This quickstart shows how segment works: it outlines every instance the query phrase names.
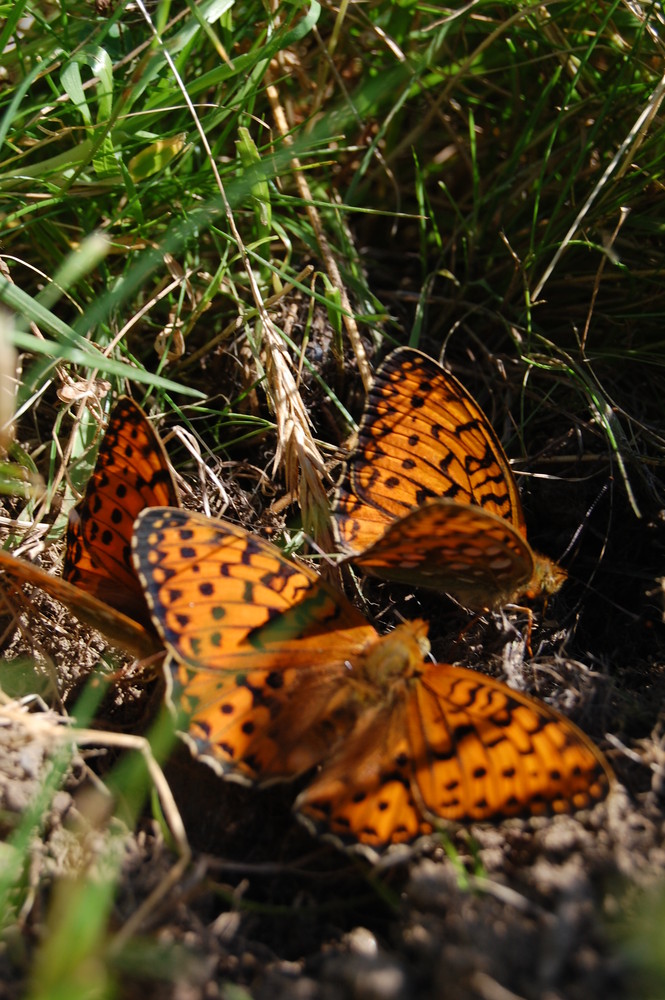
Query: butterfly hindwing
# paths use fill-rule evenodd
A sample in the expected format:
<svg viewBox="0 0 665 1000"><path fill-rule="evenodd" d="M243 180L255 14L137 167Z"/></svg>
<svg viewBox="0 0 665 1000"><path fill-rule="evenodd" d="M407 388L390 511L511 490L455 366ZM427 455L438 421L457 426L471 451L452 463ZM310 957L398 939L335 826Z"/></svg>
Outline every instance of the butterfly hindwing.
<svg viewBox="0 0 665 1000"><path fill-rule="evenodd" d="M389 525L375 543L369 546L354 558L354 565L361 569L367 568L373 575L397 582L410 583L416 574L420 585L452 594L466 607L479 609L509 602L516 589L527 586L534 572L532 552L525 540L503 519L474 506L445 500L432 500L414 509Z"/></svg>

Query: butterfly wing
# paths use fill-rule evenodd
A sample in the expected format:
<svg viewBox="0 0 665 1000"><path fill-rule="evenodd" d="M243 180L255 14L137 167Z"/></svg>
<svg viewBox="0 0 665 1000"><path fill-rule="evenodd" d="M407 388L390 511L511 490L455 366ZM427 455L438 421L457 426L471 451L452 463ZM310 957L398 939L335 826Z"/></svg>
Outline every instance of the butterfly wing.
<svg viewBox="0 0 665 1000"><path fill-rule="evenodd" d="M196 751L225 775L249 782L292 778L320 763L321 769L295 805L308 825L348 844L359 844L369 853L431 831L435 819L469 820L568 811L596 801L606 792L610 773L602 756L577 728L546 706L470 670L421 662L428 643L423 622L404 623L383 639L345 599L310 570L291 562L269 543L234 526L182 510L147 509L137 518L134 536L134 559L158 630L177 662L172 667L173 694L188 718L187 739Z"/></svg>
<svg viewBox="0 0 665 1000"><path fill-rule="evenodd" d="M129 617L146 624L150 621L142 590L131 563L131 540L134 521L143 508L162 505L177 506L179 502L176 488L161 441L140 407L130 397L120 397L112 409L107 429L99 449L96 464L81 502L70 512L63 578Z"/></svg>
<svg viewBox="0 0 665 1000"><path fill-rule="evenodd" d="M509 522L476 506L442 499L430 501L392 522L377 540L353 558L354 565L378 577L408 584L417 579L418 585L451 594L465 607L479 610L509 603L525 590L534 573L534 562L532 550L524 538Z"/></svg>
<svg viewBox="0 0 665 1000"><path fill-rule="evenodd" d="M420 734L427 733L420 755L415 754L416 765L414 777L423 808L430 817L457 820L501 819L519 815L531 816L566 813L589 807L606 796L613 775L602 753L576 725L543 702L512 689L501 682L462 667L430 664L426 667L412 705L409 726L412 741L417 747Z"/></svg>
<svg viewBox="0 0 665 1000"><path fill-rule="evenodd" d="M376 540L391 521L430 499L441 498L478 506L485 511L508 521L521 535L525 533L524 519L516 484L500 442L480 407L459 381L428 356L406 347L393 351L376 371L359 429L357 444L349 459L345 477L333 507L333 517L341 548L358 552Z"/></svg>
<svg viewBox="0 0 665 1000"><path fill-rule="evenodd" d="M401 348L392 353L378 369L368 397L358 437L333 506L333 520L338 541L348 558L367 573L391 580L448 592L469 608L491 608L518 599L523 593L530 597L557 592L567 575L557 564L533 551L527 542L524 518L515 480L502 447L484 413L462 385L431 358L411 349Z"/></svg>
<svg viewBox="0 0 665 1000"><path fill-rule="evenodd" d="M64 580L50 575L40 568L0 549L0 569L19 587L26 583L36 586L69 608L82 621L100 631L113 643L124 648L138 658L146 658L161 648L161 643L152 631L147 630L135 620L126 616L97 598Z"/></svg>
<svg viewBox="0 0 665 1000"><path fill-rule="evenodd" d="M374 712L362 716L313 781L299 796L295 807L309 827L348 846L358 842L371 853L429 832L438 821L476 821L569 812L594 805L606 795L613 775L603 755L575 725L548 706L472 670L444 664L426 664L411 677L397 683L391 699Z"/></svg>
<svg viewBox="0 0 665 1000"><path fill-rule="evenodd" d="M190 746L225 774L240 779L265 781L293 777L315 765L351 723L358 709L352 686L344 683L350 659L377 640L376 632L342 596L311 571L288 560L273 545L230 524L178 509L147 509L137 518L134 535L134 563L144 588L155 626L176 660L172 668L173 700L186 710Z"/></svg>
<svg viewBox="0 0 665 1000"><path fill-rule="evenodd" d="M372 858L374 851L381 851L394 844L409 843L433 830L414 795L414 783L412 779L412 749L407 728L409 693L404 682L399 682L389 703L377 706L360 717L357 724L297 799L295 805L296 812L312 832L331 839L345 847L360 845Z"/></svg>

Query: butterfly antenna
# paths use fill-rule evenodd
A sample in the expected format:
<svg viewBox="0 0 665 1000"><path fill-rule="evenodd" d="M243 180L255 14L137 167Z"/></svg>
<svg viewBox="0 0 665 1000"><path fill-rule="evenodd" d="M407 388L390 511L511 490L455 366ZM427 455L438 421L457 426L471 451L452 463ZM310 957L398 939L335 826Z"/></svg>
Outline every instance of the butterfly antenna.
<svg viewBox="0 0 665 1000"><path fill-rule="evenodd" d="M601 488L601 490L586 511L583 519L575 531L572 537L558 561L563 561L573 549L587 526L590 518L594 512L601 500L609 491L610 495L610 519L613 508L613 492L610 488L610 483L606 482ZM606 535L598 562L599 565L603 557L606 549L608 535Z"/></svg>
<svg viewBox="0 0 665 1000"><path fill-rule="evenodd" d="M601 598L608 606L617 610L628 617L631 621L636 622L640 620L640 615L626 608L592 585L602 562L608 545L609 534L606 530L599 555L588 579L583 580L569 576L582 586L586 592L592 592ZM595 499L586 511L584 518L571 539L562 556L562 561L570 553L583 532L588 526L589 519L598 506L602 498L608 493L610 506L608 521L612 519L614 493L613 488L613 479L603 485ZM583 600L581 596L566 618L576 617Z"/></svg>

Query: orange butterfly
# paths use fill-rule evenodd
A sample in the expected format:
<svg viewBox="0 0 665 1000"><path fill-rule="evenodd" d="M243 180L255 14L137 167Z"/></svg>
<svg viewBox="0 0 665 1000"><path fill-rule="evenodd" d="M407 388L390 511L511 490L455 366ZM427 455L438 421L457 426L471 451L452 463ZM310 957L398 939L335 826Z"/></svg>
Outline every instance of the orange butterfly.
<svg viewBox="0 0 665 1000"><path fill-rule="evenodd" d="M310 828L369 854L430 832L439 820L482 820L566 812L590 806L605 796L613 776L602 754L576 726L548 706L479 673L459 667L422 661L429 648L425 622L404 623L383 639L345 597L310 570L288 560L273 545L235 526L185 510L145 509L136 522L133 541L134 559L156 627L174 658L171 668L171 697L187 718L185 737L193 750L224 776L247 784L287 780L319 767L308 787L298 796L294 808Z"/></svg>
<svg viewBox="0 0 665 1000"><path fill-rule="evenodd" d="M19 584L26 582L37 586L67 606L81 619L139 657L145 657L159 647L141 587L131 562L131 536L135 518L144 507L167 504L176 506L179 501L162 443L140 407L130 397L122 397L115 403L83 500L70 512L63 578L54 577L37 567L0 549L0 567Z"/></svg>
<svg viewBox="0 0 665 1000"><path fill-rule="evenodd" d="M333 519L339 546L361 570L382 578L448 592L469 608L481 610L511 603L519 597L555 593L567 575L556 563L534 552L527 541L525 521L515 480L500 442L482 411L459 381L424 353L401 347L390 354L377 371L368 396L355 447L333 504Z"/></svg>
<svg viewBox="0 0 665 1000"><path fill-rule="evenodd" d="M161 440L139 406L129 397L120 397L113 408L84 497L69 514L63 579L93 595L136 621L149 626L151 621L141 586L132 565L131 541L134 522L140 511L149 506L179 506L178 493Z"/></svg>

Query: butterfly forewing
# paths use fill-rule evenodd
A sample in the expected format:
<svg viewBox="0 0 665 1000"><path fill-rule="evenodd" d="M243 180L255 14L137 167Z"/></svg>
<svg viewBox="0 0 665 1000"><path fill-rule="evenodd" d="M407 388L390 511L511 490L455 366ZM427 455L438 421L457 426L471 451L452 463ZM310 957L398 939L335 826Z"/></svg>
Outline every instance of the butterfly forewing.
<svg viewBox="0 0 665 1000"><path fill-rule="evenodd" d="M156 508L144 511L137 520L134 535L134 560L157 628L177 656L188 666L210 670L243 668L249 662L257 668L313 666L333 652L343 661L377 636L375 631L341 594L325 583L315 572L282 556L273 545L231 524L188 511Z"/></svg>
<svg viewBox="0 0 665 1000"><path fill-rule="evenodd" d="M129 616L143 622L149 621L143 594L131 562L131 539L134 521L142 509L151 506L178 506L178 495L162 443L140 407L130 397L120 397L112 409L107 429L99 449L96 464L81 502L70 513L63 578Z"/></svg>
<svg viewBox="0 0 665 1000"><path fill-rule="evenodd" d="M345 494L359 499L383 514L384 524L430 499L441 497L478 506L509 521L522 532L524 522L519 496L503 449L486 417L461 383L428 356L402 347L391 353L376 372L359 430L357 444L348 462ZM343 498L335 507L340 538L343 544L347 536L346 502ZM353 545L366 545L371 541L362 530L354 539Z"/></svg>
<svg viewBox="0 0 665 1000"><path fill-rule="evenodd" d="M418 708L411 720L411 733L428 732L427 751L415 773L419 797L428 816L454 820L479 820L568 812L591 806L607 794L611 773L603 755L574 724L544 703L509 688L505 684L461 667L427 664L418 693Z"/></svg>

